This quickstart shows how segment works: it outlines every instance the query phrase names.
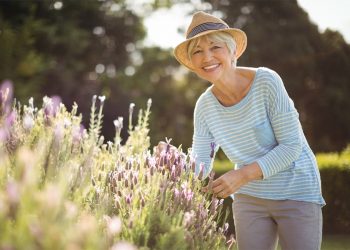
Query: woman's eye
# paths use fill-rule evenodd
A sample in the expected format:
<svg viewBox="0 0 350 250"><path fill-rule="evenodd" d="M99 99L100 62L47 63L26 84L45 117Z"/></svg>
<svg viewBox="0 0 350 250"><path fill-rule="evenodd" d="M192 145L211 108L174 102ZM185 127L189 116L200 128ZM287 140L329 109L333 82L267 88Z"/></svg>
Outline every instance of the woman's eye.
<svg viewBox="0 0 350 250"><path fill-rule="evenodd" d="M197 54L201 52L201 50L197 50L193 52L193 55Z"/></svg>
<svg viewBox="0 0 350 250"><path fill-rule="evenodd" d="M219 46L213 46L212 49L218 49L222 47Z"/></svg>

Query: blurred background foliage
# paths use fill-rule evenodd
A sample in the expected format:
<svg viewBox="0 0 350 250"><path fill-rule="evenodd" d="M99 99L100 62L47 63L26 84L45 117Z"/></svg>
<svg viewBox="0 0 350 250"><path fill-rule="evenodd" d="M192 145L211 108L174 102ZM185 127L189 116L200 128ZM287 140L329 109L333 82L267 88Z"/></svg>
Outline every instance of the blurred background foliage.
<svg viewBox="0 0 350 250"><path fill-rule="evenodd" d="M14 84L16 98L25 103L32 95L37 101L46 95L50 96L59 95L68 108L76 101L87 125L92 95L106 95L104 126L103 133L108 140L114 137L113 120L120 116L127 117L129 104L133 102L139 107L144 107L148 98L152 98L153 102L151 122L150 126L153 145L166 137L172 138L175 145L181 144L186 148L191 145L192 133L192 113L197 98L209 85L178 64L172 54L172 50L155 47L146 47L143 43L147 31L143 22L148 15L160 8L168 8L177 4L192 4L192 11L203 10L221 16L230 26L243 29L248 35L248 48L237 64L243 66L265 66L276 70L284 80L287 89L299 112L305 133L312 147L317 152L324 151L341 151L350 141L350 117L348 113L350 106L350 70L350 45L346 43L341 34L331 30L320 33L316 25L310 21L306 12L299 7L296 0L280 1L234 0L189 1L179 0L156 0L142 1L138 6L143 11L137 11L134 4L139 1L113 0L9 1L1 0L0 8L0 81L10 79ZM123 134L124 142L128 134Z"/></svg>

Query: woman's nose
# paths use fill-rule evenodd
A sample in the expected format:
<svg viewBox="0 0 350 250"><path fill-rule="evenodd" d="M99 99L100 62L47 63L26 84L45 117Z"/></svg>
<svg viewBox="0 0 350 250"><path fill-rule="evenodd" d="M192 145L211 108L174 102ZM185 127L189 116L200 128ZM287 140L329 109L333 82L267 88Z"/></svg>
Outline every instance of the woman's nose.
<svg viewBox="0 0 350 250"><path fill-rule="evenodd" d="M204 61L208 61L212 58L212 54L210 50L206 50L205 52L204 50L203 57Z"/></svg>

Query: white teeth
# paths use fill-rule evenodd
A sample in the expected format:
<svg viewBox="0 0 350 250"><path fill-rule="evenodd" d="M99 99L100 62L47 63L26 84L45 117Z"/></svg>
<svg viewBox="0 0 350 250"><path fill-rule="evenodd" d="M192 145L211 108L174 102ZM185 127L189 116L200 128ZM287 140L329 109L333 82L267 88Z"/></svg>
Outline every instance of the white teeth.
<svg viewBox="0 0 350 250"><path fill-rule="evenodd" d="M208 70L215 68L219 65L217 64L213 64L215 65L211 65L209 66L203 67L203 69Z"/></svg>

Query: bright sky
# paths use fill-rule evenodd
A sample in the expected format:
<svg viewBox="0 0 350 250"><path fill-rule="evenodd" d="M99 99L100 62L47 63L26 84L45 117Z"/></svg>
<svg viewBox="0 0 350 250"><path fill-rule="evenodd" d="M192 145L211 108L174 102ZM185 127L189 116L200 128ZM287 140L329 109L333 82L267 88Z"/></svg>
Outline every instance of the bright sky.
<svg viewBox="0 0 350 250"><path fill-rule="evenodd" d="M157 45L166 48L173 48L179 43L184 40L184 36L178 33L177 30L180 27L187 27L192 19L184 17L187 11L192 9L194 5L186 4L180 6L176 5L170 9L160 9L145 19L145 26L146 24L148 34L145 43L147 45ZM347 42L350 43L350 0L298 0L299 5L309 14L311 21L317 24L321 33L327 28L339 31L344 37Z"/></svg>

